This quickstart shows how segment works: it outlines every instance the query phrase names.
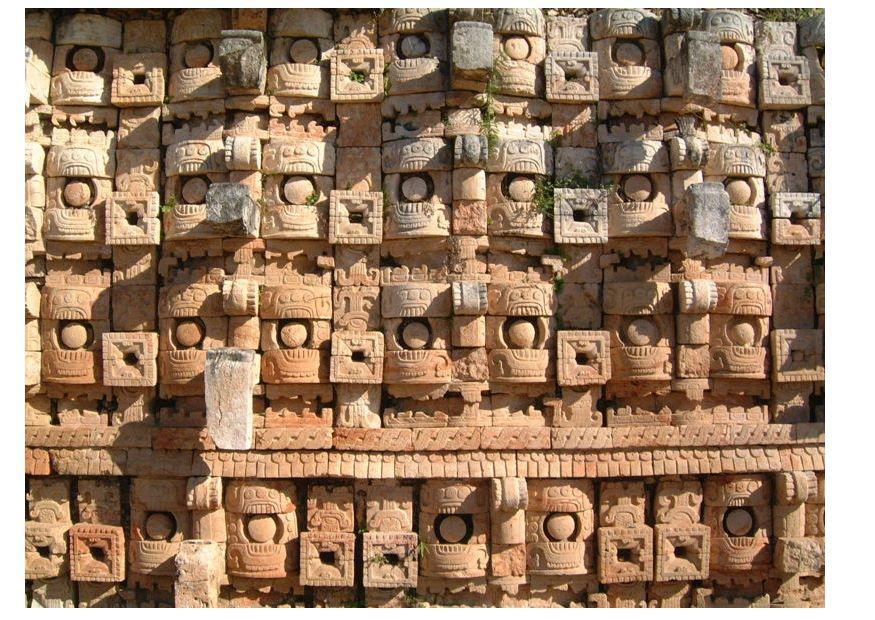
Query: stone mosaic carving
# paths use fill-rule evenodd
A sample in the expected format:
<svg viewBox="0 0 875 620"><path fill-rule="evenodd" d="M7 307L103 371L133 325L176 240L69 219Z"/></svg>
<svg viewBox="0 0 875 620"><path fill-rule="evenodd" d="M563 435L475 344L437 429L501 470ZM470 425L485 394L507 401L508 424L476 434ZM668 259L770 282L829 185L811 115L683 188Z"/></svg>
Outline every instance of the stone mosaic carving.
<svg viewBox="0 0 875 620"><path fill-rule="evenodd" d="M717 9L406 9L191 9L31 10L26 12L25 217L25 593L29 607L531 606L606 607L823 606L825 535L824 439L825 21L816 11L798 23L764 19L761 12Z"/></svg>

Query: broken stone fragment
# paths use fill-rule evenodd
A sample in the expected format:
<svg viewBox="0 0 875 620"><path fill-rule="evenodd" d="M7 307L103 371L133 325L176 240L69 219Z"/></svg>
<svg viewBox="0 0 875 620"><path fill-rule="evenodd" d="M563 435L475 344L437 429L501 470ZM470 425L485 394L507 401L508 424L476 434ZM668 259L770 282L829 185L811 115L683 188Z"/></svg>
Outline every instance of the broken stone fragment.
<svg viewBox="0 0 875 620"><path fill-rule="evenodd" d="M260 209L250 196L248 187L241 183L215 183L209 186L206 196L206 219L219 234L228 237L255 237L259 236L260 220Z"/></svg>
<svg viewBox="0 0 875 620"><path fill-rule="evenodd" d="M487 137L482 135L465 134L457 136L454 143L454 163L457 168L470 167L485 168L488 158L488 144Z"/></svg>
<svg viewBox="0 0 875 620"><path fill-rule="evenodd" d="M259 31L247 30L221 30L222 39L218 46L218 52L219 62L227 90L236 93L246 92L263 93L265 88L267 67L263 34Z"/></svg>
<svg viewBox="0 0 875 620"><path fill-rule="evenodd" d="M683 75L684 87L684 99L705 104L717 102L720 96L722 60L722 52L719 38L716 34L708 32L691 31L685 35L682 47L685 64L685 71Z"/></svg>
<svg viewBox="0 0 875 620"><path fill-rule="evenodd" d="M233 348L215 348L207 351L204 376L206 411L208 434L219 449L238 450L252 449L253 431L253 388L259 378L260 357L253 350Z"/></svg>
<svg viewBox="0 0 875 620"><path fill-rule="evenodd" d="M203 540L184 540L179 545L179 550L175 558L177 573L174 590L175 606L183 608L217 608L220 586L220 577L224 567L224 554L218 542Z"/></svg>
<svg viewBox="0 0 875 620"><path fill-rule="evenodd" d="M704 13L702 9L686 7L687 8L671 8L663 9L661 19L661 24L662 32L664 37L674 33L685 32L704 29Z"/></svg>
<svg viewBox="0 0 875 620"><path fill-rule="evenodd" d="M688 256L699 256L714 258L721 256L725 251L728 244L728 236L730 221L730 199L722 184L714 182L694 184L687 188L684 198L686 233L687 242L684 253Z"/></svg>
<svg viewBox="0 0 875 620"><path fill-rule="evenodd" d="M817 538L807 537L799 538L782 538L777 541L775 549L775 566L778 571L785 574L792 574L802 576L813 576L819 574L824 568L824 551Z"/></svg>
<svg viewBox="0 0 875 620"><path fill-rule="evenodd" d="M458 21L452 27L451 43L452 75L452 87L467 90L480 90L484 88L488 80L493 67L493 30L491 25L483 22L465 21Z"/></svg>

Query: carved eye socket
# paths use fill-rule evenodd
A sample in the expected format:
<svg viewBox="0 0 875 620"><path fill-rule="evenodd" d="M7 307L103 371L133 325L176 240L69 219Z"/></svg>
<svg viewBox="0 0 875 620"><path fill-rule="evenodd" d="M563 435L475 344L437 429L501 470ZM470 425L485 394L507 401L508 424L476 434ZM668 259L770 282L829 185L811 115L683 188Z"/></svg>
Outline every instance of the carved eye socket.
<svg viewBox="0 0 875 620"><path fill-rule="evenodd" d="M280 327L280 340L282 345L290 349L295 349L303 346L308 339L309 335L308 325L301 321L288 321Z"/></svg>
<svg viewBox="0 0 875 620"><path fill-rule="evenodd" d="M410 202L421 202L428 199L433 193L433 183L429 175L425 174L417 174L404 177L401 183L401 192L404 200Z"/></svg>
<svg viewBox="0 0 875 620"><path fill-rule="evenodd" d="M283 182L283 198L290 204L300 205L303 204L310 204L313 199L312 197L317 193L315 185L311 178L303 176L290 176Z"/></svg>
<svg viewBox="0 0 875 620"><path fill-rule="evenodd" d="M196 346L201 343L205 335L205 331L200 319L186 319L178 322L174 331L175 339L178 345L184 348L188 348Z"/></svg>
<svg viewBox="0 0 875 620"><path fill-rule="evenodd" d="M411 350L418 350L427 347L431 339L431 329L429 325L426 321L418 320L407 322L400 327L400 340L404 347Z"/></svg>
<svg viewBox="0 0 875 620"><path fill-rule="evenodd" d="M579 529L579 524L577 516L572 513L562 512L549 514L544 522L544 532L549 540L554 542L572 539L577 533Z"/></svg>
<svg viewBox="0 0 875 620"><path fill-rule="evenodd" d="M515 60L523 60L529 56L531 49L530 45L526 38L519 36L510 36L505 39L503 43L503 50L510 59Z"/></svg>
<svg viewBox="0 0 875 620"><path fill-rule="evenodd" d="M427 55L430 50L430 45L428 39L421 35L417 34L410 34L401 38L397 47L397 53L401 59L414 58L418 58Z"/></svg>
<svg viewBox="0 0 875 620"><path fill-rule="evenodd" d="M102 70L104 63L104 51L97 47L81 46L74 46L68 53L66 59L66 65L69 70L77 71L98 72Z"/></svg>
<svg viewBox="0 0 875 620"><path fill-rule="evenodd" d="M645 57L644 50L638 42L633 40L620 40L614 44L612 49L614 62L621 66L639 66L643 65Z"/></svg>
<svg viewBox="0 0 875 620"><path fill-rule="evenodd" d="M740 537L751 536L756 528L756 521L753 513L750 508L744 507L735 507L726 511L723 521L723 528L725 532L731 536Z"/></svg>
<svg viewBox="0 0 875 620"><path fill-rule="evenodd" d="M94 338L91 326L86 323L77 321L73 321L62 325L60 332L60 343L63 348L69 350L77 350L85 348L90 345Z"/></svg>
<svg viewBox="0 0 875 620"><path fill-rule="evenodd" d="M749 205L753 195L753 190L748 180L739 178L728 178L724 183L725 189L729 195L731 204L738 205Z"/></svg>
<svg viewBox="0 0 875 620"><path fill-rule="evenodd" d="M739 65L741 61L741 57L734 45L731 44L721 45L722 70L740 70Z"/></svg>
<svg viewBox="0 0 875 620"><path fill-rule="evenodd" d="M201 204L205 199L209 184L209 180L203 177L195 177L187 179L183 185L181 190L182 198L185 204Z"/></svg>
<svg viewBox="0 0 875 620"><path fill-rule="evenodd" d="M247 537L255 543L265 543L274 540L279 530L275 515L252 515L246 521L245 525Z"/></svg>
<svg viewBox="0 0 875 620"><path fill-rule="evenodd" d="M207 42L198 42L187 46L184 53L183 61L186 68L203 68L207 66L212 59L213 53L211 45Z"/></svg>
<svg viewBox="0 0 875 620"><path fill-rule="evenodd" d="M293 63L302 64L316 64L319 59L319 49L317 44L313 41L309 39L296 39L290 45L288 51L289 60Z"/></svg>
<svg viewBox="0 0 875 620"><path fill-rule="evenodd" d="M72 179L66 182L63 192L63 200L66 206L72 208L79 208L84 207L90 204L94 197L94 193L92 189L90 180L76 179Z"/></svg>
<svg viewBox="0 0 875 620"><path fill-rule="evenodd" d="M146 536L149 540L157 541L158 540L170 541L176 533L177 529L177 525L175 517L172 513L166 512L153 512L148 515L146 519L144 528Z"/></svg>
<svg viewBox="0 0 875 620"><path fill-rule="evenodd" d="M635 202L643 202L651 200L653 196L653 186L649 176L637 174L625 177L622 181L621 186L623 197L626 201Z"/></svg>
<svg viewBox="0 0 875 620"><path fill-rule="evenodd" d="M729 326L727 335L730 341L737 346L753 346L756 341L757 335L757 331L751 322L743 319L738 319Z"/></svg>
<svg viewBox="0 0 875 620"><path fill-rule="evenodd" d="M466 544L473 534L473 521L471 515L451 515L439 515L435 521L435 532L439 541L444 544Z"/></svg>
<svg viewBox="0 0 875 620"><path fill-rule="evenodd" d="M530 319L520 318L505 324L506 332L506 339L513 348L524 349L530 349L534 347L538 335L538 331L536 326Z"/></svg>
<svg viewBox="0 0 875 620"><path fill-rule="evenodd" d="M632 320L624 331L625 341L628 342L628 346L655 346L660 336L660 332L659 328L651 319L642 317Z"/></svg>

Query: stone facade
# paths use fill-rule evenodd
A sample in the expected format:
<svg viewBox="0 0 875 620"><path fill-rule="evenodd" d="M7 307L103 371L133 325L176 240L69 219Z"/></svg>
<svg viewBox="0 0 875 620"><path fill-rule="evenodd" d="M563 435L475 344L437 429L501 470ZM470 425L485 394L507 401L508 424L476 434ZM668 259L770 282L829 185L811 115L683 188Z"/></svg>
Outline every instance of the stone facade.
<svg viewBox="0 0 875 620"><path fill-rule="evenodd" d="M26 596L32 607L169 606L343 606L808 607L824 603L824 14L798 22L765 21L745 11L709 9L555 11L536 9L232 9L136 10L27 12L26 195Z"/></svg>

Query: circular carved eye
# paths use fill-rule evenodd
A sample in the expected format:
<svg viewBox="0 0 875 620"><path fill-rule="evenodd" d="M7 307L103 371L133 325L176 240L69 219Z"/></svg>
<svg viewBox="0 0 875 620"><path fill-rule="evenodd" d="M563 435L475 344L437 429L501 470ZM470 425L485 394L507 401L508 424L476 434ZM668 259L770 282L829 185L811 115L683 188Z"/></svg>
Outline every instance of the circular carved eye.
<svg viewBox="0 0 875 620"><path fill-rule="evenodd" d="M555 513L548 515L544 523L544 530L548 537L553 541L562 541L570 539L574 534L576 527L576 521L574 516L568 513Z"/></svg>
<svg viewBox="0 0 875 620"><path fill-rule="evenodd" d="M438 526L438 533L441 541L451 544L455 544L461 542L466 536L468 529L467 525L464 519L456 515L448 515L441 520Z"/></svg>
<svg viewBox="0 0 875 620"><path fill-rule="evenodd" d="M289 46L289 58L291 62L299 64L315 64L319 57L319 50L316 44L312 41L308 39L297 39Z"/></svg>
<svg viewBox="0 0 875 620"><path fill-rule="evenodd" d="M90 204L93 198L91 188L87 182L75 180L67 182L63 191L63 198L66 205L73 208L79 208Z"/></svg>
<svg viewBox="0 0 875 620"><path fill-rule="evenodd" d="M187 47L184 54L184 62L187 68L202 68L208 65L212 58L212 51L210 47L203 43L196 43Z"/></svg>
<svg viewBox="0 0 875 620"><path fill-rule="evenodd" d="M529 349L534 346L537 335L536 328L530 321L523 319L517 319L508 326L507 333L508 340L513 347L524 349Z"/></svg>
<svg viewBox="0 0 875 620"><path fill-rule="evenodd" d="M419 321L408 323L402 330L402 339L404 344L407 348L416 350L424 348L428 343L430 336L430 331L429 326Z"/></svg>
<svg viewBox="0 0 875 620"><path fill-rule="evenodd" d="M176 533L176 524L175 519L171 514L164 512L156 512L148 515L145 524L145 532L148 539L153 540L169 540Z"/></svg>
<svg viewBox="0 0 875 620"><path fill-rule="evenodd" d="M518 176L511 180L508 186L508 194L511 199L516 202L529 202L534 198L535 190L535 183L530 177Z"/></svg>
<svg viewBox="0 0 875 620"><path fill-rule="evenodd" d="M85 324L77 322L71 322L61 328L60 337L61 343L65 348L73 350L80 349L86 346L89 340L89 329Z"/></svg>
<svg viewBox="0 0 875 620"><path fill-rule="evenodd" d="M182 188L182 199L187 204L201 204L205 199L208 188L208 182L198 176L185 181Z"/></svg>
<svg viewBox="0 0 875 620"><path fill-rule="evenodd" d="M399 54L401 58L416 58L421 57L427 54L429 50L429 44L427 39L419 35L412 34L402 37L398 45Z"/></svg>
<svg viewBox="0 0 875 620"><path fill-rule="evenodd" d="M756 331L754 327L750 322L743 320L739 320L729 327L728 336L732 343L737 346L753 346L756 339Z"/></svg>
<svg viewBox="0 0 875 620"><path fill-rule="evenodd" d="M639 66L643 64L644 58L644 52L638 44L632 41L623 41L616 44L615 51L615 59L616 63L622 66Z"/></svg>
<svg viewBox="0 0 875 620"><path fill-rule="evenodd" d="M747 179L734 178L726 180L725 189L729 195L731 204L740 205L747 205L750 203L753 193L750 183Z"/></svg>
<svg viewBox="0 0 875 620"><path fill-rule="evenodd" d="M204 336L204 332L202 327L199 322L192 320L183 320L178 323L175 330L176 339L179 345L183 347L193 347L200 343Z"/></svg>
<svg viewBox="0 0 875 620"><path fill-rule="evenodd" d="M251 517L246 525L247 534L250 540L257 543L264 543L273 540L277 532L277 525L273 515L256 515Z"/></svg>
<svg viewBox="0 0 875 620"><path fill-rule="evenodd" d="M530 52L530 46L528 42L524 37L516 36L511 36L504 40L503 48L508 57L514 60L522 60L528 57Z"/></svg>
<svg viewBox="0 0 875 620"><path fill-rule="evenodd" d="M630 175L624 180L623 187L623 191L625 195L630 201L637 202L644 202L651 196L652 190L652 184L649 178L644 175Z"/></svg>
<svg viewBox="0 0 875 620"><path fill-rule="evenodd" d="M312 180L303 176L292 176L287 178L283 186L283 196L289 204L305 204L310 196L311 196L317 191Z"/></svg>
<svg viewBox="0 0 875 620"><path fill-rule="evenodd" d="M740 57L736 49L731 45L721 45L721 54L722 70L735 70L738 66L740 59Z"/></svg>
<svg viewBox="0 0 875 620"><path fill-rule="evenodd" d="M406 178L402 183L401 188L402 194L405 200L411 202L420 202L427 199L429 191L428 182L421 176L417 175Z"/></svg>
<svg viewBox="0 0 875 620"><path fill-rule="evenodd" d="M303 324L298 322L289 322L282 327L280 331L280 339L282 344L286 347L291 349L295 349L303 346L307 339L308 335L307 327Z"/></svg>
<svg viewBox="0 0 875 620"><path fill-rule="evenodd" d="M632 346L654 346L659 338L659 328L650 320L641 318L633 320L629 325L627 329L627 337Z"/></svg>
<svg viewBox="0 0 875 620"><path fill-rule="evenodd" d="M725 513L723 524L723 528L730 536L751 536L755 527L755 521L752 513L749 508L741 507L736 508L732 508Z"/></svg>
<svg viewBox="0 0 875 620"><path fill-rule="evenodd" d="M72 63L75 70L80 71L96 71L100 61L98 53L94 49L87 47L83 47L76 50L72 56Z"/></svg>

